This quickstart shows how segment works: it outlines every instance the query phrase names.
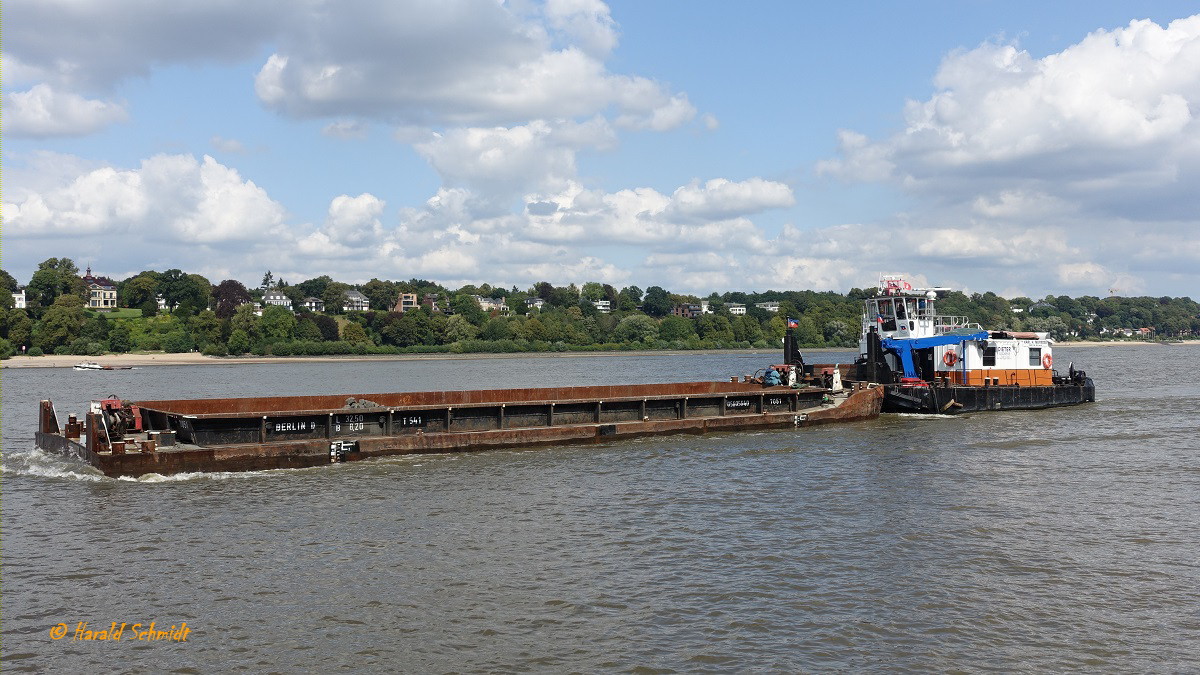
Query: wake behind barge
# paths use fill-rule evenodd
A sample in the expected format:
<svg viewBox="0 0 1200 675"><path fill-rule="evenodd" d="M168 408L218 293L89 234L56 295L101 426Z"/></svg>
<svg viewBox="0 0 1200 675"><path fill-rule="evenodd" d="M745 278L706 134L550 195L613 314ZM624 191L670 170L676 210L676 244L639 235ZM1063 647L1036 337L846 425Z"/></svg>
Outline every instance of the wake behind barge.
<svg viewBox="0 0 1200 675"><path fill-rule="evenodd" d="M51 401L41 401L36 444L41 449L86 461L110 477L307 467L393 455L574 443L589 443L651 435L798 427L875 418L882 408L883 388L859 383L845 389L799 384L793 387L729 381L634 385L372 394L360 396L316 396L149 401L133 402L112 398L94 402L82 421L73 414L62 424Z"/></svg>

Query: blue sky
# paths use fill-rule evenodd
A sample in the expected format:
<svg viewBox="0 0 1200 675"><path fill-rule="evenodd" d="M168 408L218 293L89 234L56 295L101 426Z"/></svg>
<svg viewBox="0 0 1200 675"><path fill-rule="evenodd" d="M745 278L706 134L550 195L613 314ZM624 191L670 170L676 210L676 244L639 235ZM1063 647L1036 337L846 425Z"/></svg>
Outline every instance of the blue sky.
<svg viewBox="0 0 1200 675"><path fill-rule="evenodd" d="M1200 19L1191 3L928 3L857 5L602 2L343 2L256 0L161 3L146 7L133 0L17 0L4 7L3 266L24 282L43 258L65 255L112 277L171 267L254 284L267 269L292 282L323 274L346 280L429 278L449 285L605 282L702 294L715 290L832 289L871 285L880 273L902 272L933 283L1005 294L1192 294L1200 255L1196 181L1200 167Z"/></svg>

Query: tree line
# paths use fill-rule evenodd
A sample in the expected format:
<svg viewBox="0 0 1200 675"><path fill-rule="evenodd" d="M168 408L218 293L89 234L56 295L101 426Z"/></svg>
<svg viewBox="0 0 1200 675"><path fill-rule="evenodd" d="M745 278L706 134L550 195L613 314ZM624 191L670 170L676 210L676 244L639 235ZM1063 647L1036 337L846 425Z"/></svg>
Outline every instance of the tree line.
<svg viewBox="0 0 1200 675"><path fill-rule="evenodd" d="M596 282L559 286L542 281L524 290L484 284L451 289L427 280L397 281L374 279L362 284L347 284L325 275L291 284L268 271L253 289L232 278L213 284L205 277L175 269L143 272L115 282L119 307L111 311L88 309L89 293L74 262L66 257L43 260L25 288L27 308L15 309L11 292L19 289L15 277L0 269L0 281L10 292L0 294L0 356L7 358L17 353L96 355L134 351L201 352L212 355L296 355L425 352L504 352L641 349L777 348L786 328L785 318L797 319L796 335L802 347L855 347L860 334L862 301L875 291L855 288L844 294L811 290L713 293L705 298L671 292L659 286L620 288ZM1146 327L1157 339L1200 337L1200 306L1189 298L1062 296L1005 299L991 292L968 295L954 291L939 301L939 314L965 316L987 328L1049 332L1057 340L1111 338ZM401 292L437 302L401 313L393 310ZM671 315L679 304L697 304L707 300L710 312L690 319ZM369 300L367 311L343 311L346 292L356 289ZM255 310L268 290L284 294L297 310L271 305ZM502 301L508 311L484 311L474 296ZM302 308L307 298L321 299L326 311L314 312ZM778 313L757 307L756 303L778 302ZM596 309L598 300L608 300L610 313ZM744 305L745 315L729 312L733 303ZM525 302L533 297L542 301L539 309Z"/></svg>

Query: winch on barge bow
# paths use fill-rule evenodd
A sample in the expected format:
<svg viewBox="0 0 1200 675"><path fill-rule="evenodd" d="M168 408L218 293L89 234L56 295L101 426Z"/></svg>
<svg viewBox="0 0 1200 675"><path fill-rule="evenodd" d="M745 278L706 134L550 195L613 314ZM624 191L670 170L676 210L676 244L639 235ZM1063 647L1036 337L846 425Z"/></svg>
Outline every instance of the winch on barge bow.
<svg viewBox="0 0 1200 675"><path fill-rule="evenodd" d="M296 468L400 454L430 453L572 443L590 443L650 435L808 426L873 418L879 414L883 389L860 384L847 389L805 385L778 386L734 379L726 382L692 382L640 385L370 394L359 396L319 396L143 401L134 403L114 397L94 402L84 420L72 415L62 425L50 400L41 401L36 443L39 448L86 461L110 476ZM778 367L796 379L796 368Z"/></svg>
<svg viewBox="0 0 1200 675"><path fill-rule="evenodd" d="M939 316L934 309L938 299L950 290L945 288L914 288L900 276L883 276L878 296L865 300L859 358L856 362L855 379L885 385L883 412L954 414L986 410L1047 408L1095 401L1095 389L1093 380L1071 363L1064 374L1054 369L1053 340L1045 333L986 330L962 316Z"/></svg>

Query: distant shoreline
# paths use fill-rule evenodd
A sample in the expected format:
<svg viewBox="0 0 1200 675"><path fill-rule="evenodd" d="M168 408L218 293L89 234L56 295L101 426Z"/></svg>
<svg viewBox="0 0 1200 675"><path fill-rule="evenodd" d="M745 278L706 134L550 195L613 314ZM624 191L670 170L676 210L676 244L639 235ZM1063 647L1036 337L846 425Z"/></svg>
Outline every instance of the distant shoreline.
<svg viewBox="0 0 1200 675"><path fill-rule="evenodd" d="M542 352L494 353L468 353L464 354L442 353L383 355L305 356L288 357L276 356L212 357L193 352L185 353L127 353L92 357L72 355L16 356L0 362L0 368L69 368L81 362L95 362L102 365L139 367L193 365L224 365L290 363L321 363L354 361L465 360L535 357L546 358L560 358L642 356L650 355L777 354L778 350L713 349L709 350L669 350ZM1162 346L1155 342L1108 341L1104 342L1072 342L1056 343L1055 348L1133 346ZM804 353L826 353L846 351L847 348L827 348L803 349ZM1187 346L1200 345L1200 341L1187 341L1170 346Z"/></svg>

